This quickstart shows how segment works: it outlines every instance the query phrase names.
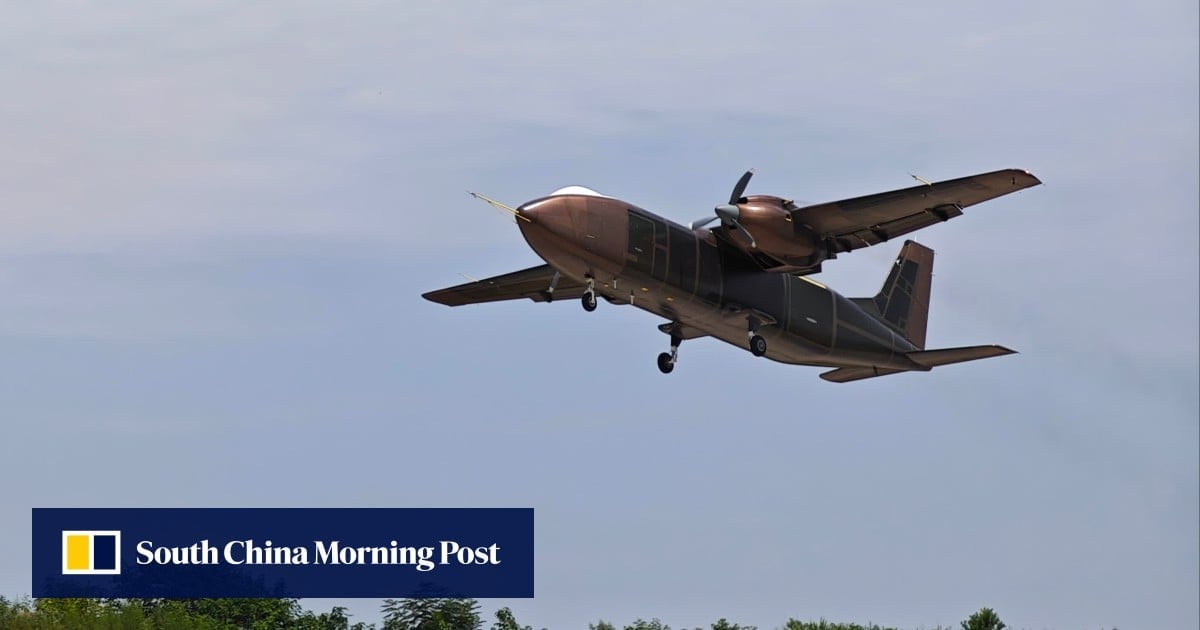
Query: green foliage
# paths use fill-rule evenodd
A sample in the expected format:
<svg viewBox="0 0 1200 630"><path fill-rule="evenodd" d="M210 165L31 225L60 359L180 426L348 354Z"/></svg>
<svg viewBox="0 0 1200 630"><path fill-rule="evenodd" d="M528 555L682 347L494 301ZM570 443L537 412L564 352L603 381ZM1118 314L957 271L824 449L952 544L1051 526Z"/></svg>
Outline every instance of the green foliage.
<svg viewBox="0 0 1200 630"><path fill-rule="evenodd" d="M326 613L315 614L310 611L306 611L301 614L293 625L288 627L298 630L374 630L374 624L366 624L362 622L351 624L345 607L336 606Z"/></svg>
<svg viewBox="0 0 1200 630"><path fill-rule="evenodd" d="M789 619L787 623L783 626L783 630L896 630L895 628L889 627L883 627L873 624L862 625L855 623L845 623L829 622L823 618L816 622L807 622L794 619Z"/></svg>
<svg viewBox="0 0 1200 630"><path fill-rule="evenodd" d="M725 618L721 618L715 623L711 625L711 630L757 630L755 626L745 626L727 621Z"/></svg>
<svg viewBox="0 0 1200 630"><path fill-rule="evenodd" d="M509 608L505 607L496 611L496 622L492 625L491 630L534 630L529 626L522 626L516 621L515 616Z"/></svg>
<svg viewBox="0 0 1200 630"><path fill-rule="evenodd" d="M350 624L345 607L334 607L331 611L319 614L302 610L294 599L204 599L182 600L150 599L62 599L54 598L9 600L0 596L0 629L7 630L372 630L374 625L361 623Z"/></svg>
<svg viewBox="0 0 1200 630"><path fill-rule="evenodd" d="M479 603L472 599L427 598L398 600L390 599L385 600L381 610L384 614L382 630L478 630L482 628L483 621L479 614Z"/></svg>
<svg viewBox="0 0 1200 630"><path fill-rule="evenodd" d="M1003 630L1007 627L1000 619L993 609L984 607L961 623L962 630Z"/></svg>
<svg viewBox="0 0 1200 630"><path fill-rule="evenodd" d="M154 599L21 598L15 600L0 596L0 630L375 630L376 625L362 622L351 623L347 608L339 606L319 613L302 609L296 599L201 599L179 600ZM484 630L479 604L475 599L419 598L384 601L382 630ZM784 630L896 630L878 625L790 619L780 628ZM984 607L960 623L960 630L1003 630L1007 628L994 610ZM520 624L508 607L495 611L495 621L488 630L534 630ZM623 626L621 630L672 630L663 621L655 618L648 621L640 619ZM722 618L710 625L710 630L757 630L754 626L737 624ZM589 630L618 630L618 625L601 620L588 626Z"/></svg>
<svg viewBox="0 0 1200 630"><path fill-rule="evenodd" d="M247 630L272 630L289 627L293 623L300 611L299 603L294 599L256 599L222 598L220 599L201 599L175 600L171 603L181 604L183 609L190 614L215 621L219 627L228 627L243 628ZM162 604L168 600L150 600L156 606Z"/></svg>
<svg viewBox="0 0 1200 630"><path fill-rule="evenodd" d="M35 627L33 618L35 614L33 605L29 599L10 600L0 595L0 628L22 630Z"/></svg>
<svg viewBox="0 0 1200 630"><path fill-rule="evenodd" d="M660 619L655 618L650 621L646 621L641 619L636 620L633 624L625 626L624 630L670 630L670 627L659 620Z"/></svg>

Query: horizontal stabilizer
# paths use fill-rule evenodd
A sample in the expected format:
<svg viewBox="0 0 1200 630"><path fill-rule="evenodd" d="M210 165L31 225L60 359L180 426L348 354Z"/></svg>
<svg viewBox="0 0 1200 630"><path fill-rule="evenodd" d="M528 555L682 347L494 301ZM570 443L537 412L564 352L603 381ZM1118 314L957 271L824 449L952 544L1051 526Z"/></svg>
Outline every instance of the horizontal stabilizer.
<svg viewBox="0 0 1200 630"><path fill-rule="evenodd" d="M913 369L917 371L926 371L938 366L1006 355L1016 353L1012 350L998 345L983 345L909 352L905 355L920 367ZM820 377L826 381L842 383L899 373L911 370L876 367L845 367L822 373Z"/></svg>
<svg viewBox="0 0 1200 630"><path fill-rule="evenodd" d="M931 368L938 366L1012 354L1016 351L997 345L981 345L974 346L908 352L906 356L911 360L921 366Z"/></svg>
<svg viewBox="0 0 1200 630"><path fill-rule="evenodd" d="M907 370L873 367L847 367L833 370L819 374L822 379L832 382L842 383L888 375L906 371Z"/></svg>

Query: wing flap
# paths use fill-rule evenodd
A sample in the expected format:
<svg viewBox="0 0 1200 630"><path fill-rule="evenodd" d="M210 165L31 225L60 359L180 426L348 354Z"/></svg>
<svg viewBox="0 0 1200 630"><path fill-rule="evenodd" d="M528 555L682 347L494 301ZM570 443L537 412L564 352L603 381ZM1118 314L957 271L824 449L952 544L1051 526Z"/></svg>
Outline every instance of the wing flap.
<svg viewBox="0 0 1200 630"><path fill-rule="evenodd" d="M848 233L834 236L843 251L874 245L962 215L961 207L949 205L929 209L913 214L886 221Z"/></svg>
<svg viewBox="0 0 1200 630"><path fill-rule="evenodd" d="M470 304L527 298L537 302L549 301L548 290L556 272L547 264L523 270L425 293L422 297L428 300L449 306L458 306ZM561 275L552 296L555 300L577 298L584 294L585 285Z"/></svg>
<svg viewBox="0 0 1200 630"><path fill-rule="evenodd" d="M820 374L820 378L831 382L842 383L860 380L893 374L908 371L899 369L872 367L845 367L825 372Z"/></svg>
<svg viewBox="0 0 1200 630"><path fill-rule="evenodd" d="M680 325L673 322L668 322L657 326L660 331L669 335L676 332L682 340L689 340L704 337L710 334L695 327L684 325Z"/></svg>

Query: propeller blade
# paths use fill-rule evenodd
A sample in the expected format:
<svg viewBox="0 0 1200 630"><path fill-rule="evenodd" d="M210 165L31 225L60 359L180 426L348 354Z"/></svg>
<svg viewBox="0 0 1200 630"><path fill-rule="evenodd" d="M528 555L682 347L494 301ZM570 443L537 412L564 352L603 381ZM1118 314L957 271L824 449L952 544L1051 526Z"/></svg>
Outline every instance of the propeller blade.
<svg viewBox="0 0 1200 630"><path fill-rule="evenodd" d="M735 186L732 192L729 200L729 204L736 204L738 200L742 197L745 190L755 170L751 169L742 175Z"/></svg>
<svg viewBox="0 0 1200 630"><path fill-rule="evenodd" d="M742 232L750 241L750 248L756 248L756 242L754 238L748 230L738 222L735 220L730 222L734 226Z"/></svg>
<svg viewBox="0 0 1200 630"><path fill-rule="evenodd" d="M694 230L706 226L719 219L726 226L731 225L735 226L743 232L751 242L751 246L755 247L755 240L745 228L738 223L740 215L740 209L737 204L743 194L754 172L753 168L742 175L732 191L729 203L714 207L715 216L708 217L694 221L689 224L690 229Z"/></svg>

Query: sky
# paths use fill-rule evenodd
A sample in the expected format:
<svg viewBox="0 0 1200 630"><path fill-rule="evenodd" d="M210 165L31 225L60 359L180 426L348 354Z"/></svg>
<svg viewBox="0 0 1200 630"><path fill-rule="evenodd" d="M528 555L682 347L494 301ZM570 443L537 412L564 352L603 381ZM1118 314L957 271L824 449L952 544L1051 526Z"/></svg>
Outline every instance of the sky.
<svg viewBox="0 0 1200 630"><path fill-rule="evenodd" d="M556 629L657 617L674 627L706 626L720 617L772 629L793 616L917 627L952 624L989 605L1013 628L1183 628L1200 626L1200 434L1198 308L1200 11L1195 2L1090 3L584 2L8 3L0 20L0 470L0 595L28 593L32 506L535 507L537 598L483 601L485 613L510 605L521 623ZM623 306L517 302L449 309L420 299L423 292L540 263L508 218L464 194L468 188L515 205L569 184L583 184L683 223L707 215L748 167L757 171L748 191L817 203L910 186L909 172L933 181L1008 167L1028 168L1046 184L969 209L964 216L913 236L937 251L928 345L1005 344L1019 355L842 385L819 381L818 369L776 364L710 338L685 342L672 375L659 375L654 358L668 346L656 316ZM816 278L849 296L874 294L900 245L891 243L841 256ZM376 600L347 601L356 620L378 620Z"/></svg>

